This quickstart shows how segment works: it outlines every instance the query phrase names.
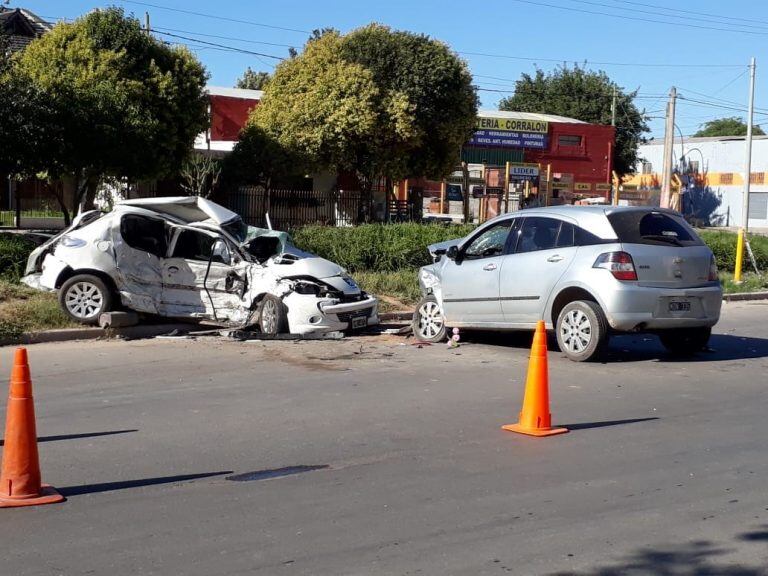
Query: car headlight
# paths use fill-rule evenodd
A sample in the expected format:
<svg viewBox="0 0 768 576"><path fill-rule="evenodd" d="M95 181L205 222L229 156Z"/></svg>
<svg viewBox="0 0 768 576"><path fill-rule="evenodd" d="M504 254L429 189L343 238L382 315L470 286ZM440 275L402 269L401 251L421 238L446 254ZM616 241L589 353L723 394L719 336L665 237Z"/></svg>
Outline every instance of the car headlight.
<svg viewBox="0 0 768 576"><path fill-rule="evenodd" d="M83 247L87 245L86 241L81 239L68 236L64 235L59 241L59 244L64 247L69 248L76 248Z"/></svg>

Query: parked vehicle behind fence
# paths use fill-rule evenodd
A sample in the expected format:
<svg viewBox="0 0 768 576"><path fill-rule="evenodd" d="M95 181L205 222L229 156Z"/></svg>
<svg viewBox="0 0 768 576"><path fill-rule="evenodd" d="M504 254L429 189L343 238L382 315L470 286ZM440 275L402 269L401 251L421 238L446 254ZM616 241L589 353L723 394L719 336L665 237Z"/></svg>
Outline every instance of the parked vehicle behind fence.
<svg viewBox="0 0 768 576"><path fill-rule="evenodd" d="M431 342L444 340L447 327L499 330L529 330L541 319L555 331L560 348L571 360L582 361L598 357L605 349L611 332L649 332L658 334L664 346L673 353L692 354L705 347L721 312L722 293L712 252L677 212L649 207L563 206L528 210L502 215L484 224L466 238L429 246L436 262L419 270L419 279L423 296L412 321L418 339Z"/></svg>
<svg viewBox="0 0 768 576"><path fill-rule="evenodd" d="M240 216L210 201L197 197L172 197L122 201L109 213L94 211L81 214L70 227L33 251L29 258L23 283L42 290L58 290L61 307L72 319L87 324L97 323L101 314L122 307L138 312L169 317L210 319L225 324L243 326L257 324L262 332L308 334L361 328L378 323L377 299L363 292L340 266L293 247L286 233L246 226Z"/></svg>

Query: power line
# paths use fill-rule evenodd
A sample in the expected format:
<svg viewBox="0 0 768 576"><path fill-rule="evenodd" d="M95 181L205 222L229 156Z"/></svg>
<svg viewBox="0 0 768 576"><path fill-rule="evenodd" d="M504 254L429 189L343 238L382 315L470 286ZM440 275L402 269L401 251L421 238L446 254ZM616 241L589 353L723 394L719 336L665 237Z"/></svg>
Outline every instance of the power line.
<svg viewBox="0 0 768 576"><path fill-rule="evenodd" d="M160 30L185 34L192 34L192 35L225 40L229 40L249 43L254 44L274 46L278 47L295 48L295 45L284 44L259 41L242 38L227 36L223 36L198 32L194 31L169 28L153 26L152 30L156 31Z"/></svg>
<svg viewBox="0 0 768 576"><path fill-rule="evenodd" d="M283 61L285 58L273 55L248 50L236 47L219 44L206 41L196 38L179 35L167 32L155 31L155 33L166 36L185 40L218 48L251 55L265 57Z"/></svg>
<svg viewBox="0 0 768 576"><path fill-rule="evenodd" d="M753 18L742 18L722 15L709 13L698 11L686 10L675 8L670 8L665 6L635 2L628 0L611 0L614 2L623 4L634 5L650 8L661 9L666 11L697 15L710 16L726 20L742 21L747 22L756 22L766 24L768 24L768 21L756 20Z"/></svg>
<svg viewBox="0 0 768 576"><path fill-rule="evenodd" d="M745 64L713 64L691 63L663 63L613 62L589 61L585 59L584 64L604 66L648 67L694 68L746 68ZM502 54L485 53L462 51L457 51L457 53L463 55L487 57L534 62L553 62L558 63L579 62L573 59L539 58L517 56ZM528 0L511 0L518 2L528 2Z"/></svg>
<svg viewBox="0 0 768 576"><path fill-rule="evenodd" d="M135 0L118 0L119 2L155 8L173 12L181 13L223 21L250 25L265 28L285 31L306 34L310 34L313 32L305 30L278 26L247 20L238 19L221 16L214 14L199 12L160 5L152 3Z"/></svg>
<svg viewBox="0 0 768 576"><path fill-rule="evenodd" d="M551 8L568 11L588 14L606 16L619 19L670 25L677 27L685 27L698 29L722 31L764 36L762 35L768 35L768 32L763 32L743 30L735 30L731 28L721 28L717 27L666 21L632 16L612 14L610 13L552 4L530 0L510 0L519 3Z"/></svg>

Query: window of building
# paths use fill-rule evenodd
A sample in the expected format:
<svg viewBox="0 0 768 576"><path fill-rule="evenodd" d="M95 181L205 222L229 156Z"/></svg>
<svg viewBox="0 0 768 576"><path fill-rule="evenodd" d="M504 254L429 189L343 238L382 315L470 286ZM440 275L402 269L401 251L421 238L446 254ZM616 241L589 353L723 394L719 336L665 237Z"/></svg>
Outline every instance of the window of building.
<svg viewBox="0 0 768 576"><path fill-rule="evenodd" d="M643 162L642 165L642 174L647 175L649 175L653 173L653 167L652 163L648 162Z"/></svg>
<svg viewBox="0 0 768 576"><path fill-rule="evenodd" d="M558 135L558 146L577 147L581 147L582 143L582 136L578 135Z"/></svg>

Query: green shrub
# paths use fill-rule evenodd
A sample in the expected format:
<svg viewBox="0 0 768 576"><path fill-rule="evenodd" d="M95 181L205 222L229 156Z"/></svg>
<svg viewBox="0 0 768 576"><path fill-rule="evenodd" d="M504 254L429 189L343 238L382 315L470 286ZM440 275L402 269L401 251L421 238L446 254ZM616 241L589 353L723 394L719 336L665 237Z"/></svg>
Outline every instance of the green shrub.
<svg viewBox="0 0 768 576"><path fill-rule="evenodd" d="M418 268L431 262L430 256L427 250L428 245L465 236L472 230L474 226L406 223L400 224L369 224L346 228L340 227L310 226L295 231L293 235L294 242L299 248L337 263L352 272L364 270L373 271L393 271Z"/></svg>
<svg viewBox="0 0 768 576"><path fill-rule="evenodd" d="M18 281L23 274L29 254L35 247L33 243L17 234L4 233L0 235L0 278L14 282Z"/></svg>
<svg viewBox="0 0 768 576"><path fill-rule="evenodd" d="M734 232L710 230L699 231L700 236L713 252L719 271L733 271L735 267L737 236ZM768 237L757 235L747 235L758 267L762 271L768 269ZM743 270L751 269L751 265L745 249Z"/></svg>

